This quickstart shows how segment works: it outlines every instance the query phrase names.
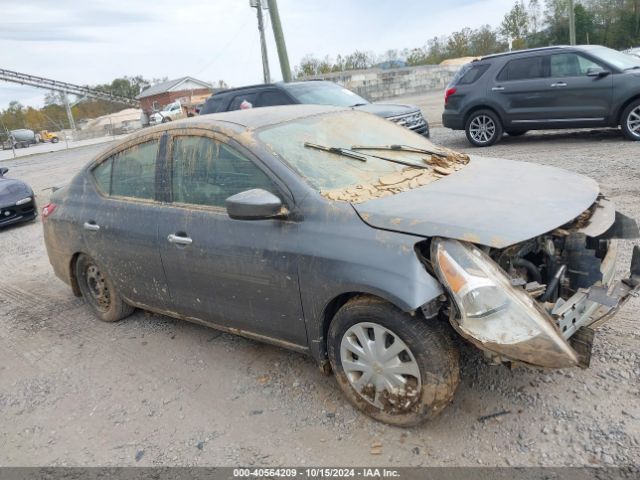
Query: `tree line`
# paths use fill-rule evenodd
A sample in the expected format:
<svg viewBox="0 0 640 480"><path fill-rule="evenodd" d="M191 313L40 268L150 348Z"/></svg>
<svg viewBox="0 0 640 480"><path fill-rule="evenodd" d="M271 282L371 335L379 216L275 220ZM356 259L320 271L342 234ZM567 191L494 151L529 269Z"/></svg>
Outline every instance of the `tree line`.
<svg viewBox="0 0 640 480"><path fill-rule="evenodd" d="M438 64L446 59L470 56L479 56L506 51L511 44L512 49L534 48L552 45L569 44L569 0L517 0L498 26L484 25L476 29L465 28L450 35L430 38L422 47L389 50L380 55L371 52L357 51L345 56L338 55L335 60L328 56L320 58L307 54L295 68L295 76L299 78L349 70L370 68L379 64L413 66ZM640 0L576 0L574 7L576 30L576 40L578 44L597 44L620 50L640 45Z"/></svg>

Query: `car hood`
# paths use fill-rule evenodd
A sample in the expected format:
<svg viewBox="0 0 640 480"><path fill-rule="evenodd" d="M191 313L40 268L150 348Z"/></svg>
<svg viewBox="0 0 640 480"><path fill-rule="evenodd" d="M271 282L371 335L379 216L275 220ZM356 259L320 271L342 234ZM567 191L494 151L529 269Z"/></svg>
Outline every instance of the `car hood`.
<svg viewBox="0 0 640 480"><path fill-rule="evenodd" d="M355 108L359 110L374 114L381 117L392 117L420 111L420 109L416 106L400 104L374 103L368 103L370 104L361 105Z"/></svg>
<svg viewBox="0 0 640 480"><path fill-rule="evenodd" d="M33 192L29 186L23 182L19 180L2 177L0 177L0 205L4 205L4 206L12 204L21 199L27 196L31 196Z"/></svg>
<svg viewBox="0 0 640 480"><path fill-rule="evenodd" d="M451 175L422 187L390 196L353 205L362 219L372 227L428 237L439 236L462 240L497 248L503 248L548 232L576 218L594 202L599 192L598 184L590 178L557 168L507 160L475 157L464 168Z"/></svg>

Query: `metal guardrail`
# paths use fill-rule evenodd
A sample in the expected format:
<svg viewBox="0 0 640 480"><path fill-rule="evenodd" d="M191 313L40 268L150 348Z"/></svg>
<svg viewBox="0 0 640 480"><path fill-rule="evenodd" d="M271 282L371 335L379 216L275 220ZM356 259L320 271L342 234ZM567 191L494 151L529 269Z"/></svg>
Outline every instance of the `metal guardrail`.
<svg viewBox="0 0 640 480"><path fill-rule="evenodd" d="M131 98L113 94L84 86L54 80L42 77L26 74L4 69L0 69L0 80L25 85L76 95L104 100L123 104L135 107L139 107L140 103L138 100Z"/></svg>

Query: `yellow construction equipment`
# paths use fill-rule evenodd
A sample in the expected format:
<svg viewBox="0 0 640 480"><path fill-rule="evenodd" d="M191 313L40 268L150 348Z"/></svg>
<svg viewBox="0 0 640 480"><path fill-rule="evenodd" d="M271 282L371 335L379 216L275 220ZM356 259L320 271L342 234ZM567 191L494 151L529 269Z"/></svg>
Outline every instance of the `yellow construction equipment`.
<svg viewBox="0 0 640 480"><path fill-rule="evenodd" d="M45 142L58 143L59 139L59 138L56 134L51 133L47 130L43 130L39 132L40 140L41 142Z"/></svg>

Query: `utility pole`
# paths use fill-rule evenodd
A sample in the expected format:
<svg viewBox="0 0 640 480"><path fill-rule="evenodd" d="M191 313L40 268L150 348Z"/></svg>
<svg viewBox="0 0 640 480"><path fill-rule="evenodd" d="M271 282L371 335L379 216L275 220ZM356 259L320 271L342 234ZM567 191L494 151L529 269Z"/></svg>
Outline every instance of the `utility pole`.
<svg viewBox="0 0 640 480"><path fill-rule="evenodd" d="M569 0L569 39L570 45L576 45L576 32L575 17L574 0Z"/></svg>
<svg viewBox="0 0 640 480"><path fill-rule="evenodd" d="M280 64L284 82L291 82L291 71L283 33L278 10L277 1L275 0L267 0L270 12L270 16Z"/></svg>
<svg viewBox="0 0 640 480"><path fill-rule="evenodd" d="M262 0L250 0L250 7L256 8L257 12L258 26L260 37L263 69L263 73L264 83L266 84L271 82L271 78L270 73L268 60L267 47L265 38L264 29L262 9Z"/></svg>
<svg viewBox="0 0 640 480"><path fill-rule="evenodd" d="M75 124L72 113L70 104L68 98L68 97L65 93L64 96L64 101L67 115L71 131L75 131L76 129Z"/></svg>

